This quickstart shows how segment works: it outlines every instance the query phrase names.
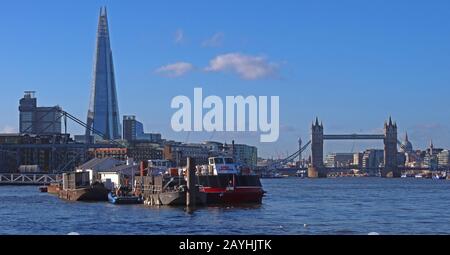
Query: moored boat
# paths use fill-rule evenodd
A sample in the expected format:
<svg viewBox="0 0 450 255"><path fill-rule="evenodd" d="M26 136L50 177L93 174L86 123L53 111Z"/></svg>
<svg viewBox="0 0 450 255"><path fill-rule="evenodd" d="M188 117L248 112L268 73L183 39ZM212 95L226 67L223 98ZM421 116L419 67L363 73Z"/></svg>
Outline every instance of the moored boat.
<svg viewBox="0 0 450 255"><path fill-rule="evenodd" d="M142 204L143 202L143 200L138 196L118 196L115 194L111 192L108 195L108 199L110 203L115 204Z"/></svg>
<svg viewBox="0 0 450 255"><path fill-rule="evenodd" d="M202 176L198 176L199 192L206 194L206 204L261 204L265 192L262 188L259 176L250 174L242 175L232 158L224 157L213 157L209 159L208 168L210 175Z"/></svg>
<svg viewBox="0 0 450 255"><path fill-rule="evenodd" d="M136 184L135 188L138 194L143 196L144 204L151 205L180 206L185 206L186 204L187 184L184 176L179 176L172 170L172 174L160 175L152 175L136 177ZM206 204L206 195L197 191L196 196L195 203L200 206Z"/></svg>
<svg viewBox="0 0 450 255"><path fill-rule="evenodd" d="M194 179L192 184L195 190L191 193L195 194L194 198L192 202L197 206L206 205L229 204L235 205L242 204L261 204L265 192L262 188L259 175L251 174L250 169L238 167L231 157L214 157L209 159L209 164L205 166L197 166L189 171L195 171L192 175ZM136 178L136 182L134 187L137 195L142 195L145 205L152 205L187 206L188 185L188 169L169 168L165 173L151 174L155 171L146 171L151 168L146 168L145 163L141 163L141 175Z"/></svg>
<svg viewBox="0 0 450 255"><path fill-rule="evenodd" d="M126 204L139 204L143 203L143 200L141 196L137 196L133 194L130 194L131 189L127 187L120 187L116 192L112 191L108 193L108 201L113 204L119 204L117 205Z"/></svg>
<svg viewBox="0 0 450 255"><path fill-rule="evenodd" d="M108 201L108 194L110 192L106 189L102 183L95 183L87 187L84 187L72 189L64 189L60 190L58 194L59 198L71 201L84 201L88 202L101 201Z"/></svg>
<svg viewBox="0 0 450 255"><path fill-rule="evenodd" d="M108 201L108 195L109 191L102 182L94 181L91 185L91 181L89 176L89 172L75 172L73 173L63 173L63 183L62 188L58 192L58 197L62 199L73 201Z"/></svg>

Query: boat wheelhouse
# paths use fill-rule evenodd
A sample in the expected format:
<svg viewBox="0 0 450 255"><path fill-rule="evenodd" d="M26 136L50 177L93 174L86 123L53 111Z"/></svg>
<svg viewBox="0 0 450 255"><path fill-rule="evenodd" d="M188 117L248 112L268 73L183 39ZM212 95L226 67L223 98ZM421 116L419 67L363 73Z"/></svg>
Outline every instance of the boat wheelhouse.
<svg viewBox="0 0 450 255"><path fill-rule="evenodd" d="M208 167L209 172L213 175L228 174L240 174L240 172L237 166L237 165L232 158L228 157L212 157L208 159L209 164Z"/></svg>

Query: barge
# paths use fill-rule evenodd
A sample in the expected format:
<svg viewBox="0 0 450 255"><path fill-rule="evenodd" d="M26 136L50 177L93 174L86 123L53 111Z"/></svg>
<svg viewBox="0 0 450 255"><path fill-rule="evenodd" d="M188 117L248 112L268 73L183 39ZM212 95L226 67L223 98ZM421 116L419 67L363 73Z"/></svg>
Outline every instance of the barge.
<svg viewBox="0 0 450 255"><path fill-rule="evenodd" d="M173 170L171 175L153 175L136 177L136 195L142 196L144 200L144 204L149 205L183 206L186 206L187 188L187 184L186 179L182 176L173 175ZM197 206L206 205L206 196L197 192L195 201Z"/></svg>
<svg viewBox="0 0 450 255"><path fill-rule="evenodd" d="M141 166L141 176L136 178L135 188L136 194L142 196L146 205L157 205L184 206L188 204L189 181L192 181L191 188L191 194L193 197L193 202L196 206L215 205L225 204L229 205L244 204L261 204L265 192L262 188L260 177L238 168L237 164L230 157L210 157L208 166L197 166L190 170L190 166L185 169L170 168L164 173L153 174L149 167L144 170L145 166ZM191 170L193 175L188 174Z"/></svg>
<svg viewBox="0 0 450 255"><path fill-rule="evenodd" d="M63 174L63 183L62 188L58 192L58 196L59 198L71 201L108 201L108 196L109 190L105 188L104 184L95 180L91 185L90 172L82 172L66 173Z"/></svg>

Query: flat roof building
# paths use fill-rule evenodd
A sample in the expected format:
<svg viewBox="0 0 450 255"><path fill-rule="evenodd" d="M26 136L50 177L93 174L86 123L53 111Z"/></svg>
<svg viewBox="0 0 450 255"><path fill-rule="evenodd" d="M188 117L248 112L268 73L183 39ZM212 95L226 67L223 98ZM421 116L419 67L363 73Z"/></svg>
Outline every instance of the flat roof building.
<svg viewBox="0 0 450 255"><path fill-rule="evenodd" d="M37 99L34 91L25 91L23 98L20 99L19 104L19 132L22 134L36 134L40 135L55 134L61 134L61 117L62 115L61 110L62 110L59 106L47 107L37 107Z"/></svg>

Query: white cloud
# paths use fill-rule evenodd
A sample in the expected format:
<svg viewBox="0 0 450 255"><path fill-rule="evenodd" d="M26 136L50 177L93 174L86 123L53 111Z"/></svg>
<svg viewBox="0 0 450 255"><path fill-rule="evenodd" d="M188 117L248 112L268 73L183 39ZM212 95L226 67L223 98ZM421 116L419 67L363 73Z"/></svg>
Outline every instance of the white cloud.
<svg viewBox="0 0 450 255"><path fill-rule="evenodd" d="M156 70L155 72L163 75L169 77L178 77L183 75L189 72L194 68L192 64L185 62L176 62L178 63L169 64L161 67Z"/></svg>
<svg viewBox="0 0 450 255"><path fill-rule="evenodd" d="M184 40L184 34L183 30L179 29L178 30L177 29L175 33L174 40L175 44L179 44L183 42Z"/></svg>
<svg viewBox="0 0 450 255"><path fill-rule="evenodd" d="M219 47L222 45L224 38L224 33L220 32L219 32L217 33L216 33L211 37L204 41L202 44L203 47Z"/></svg>
<svg viewBox="0 0 450 255"><path fill-rule="evenodd" d="M14 127L7 125L5 126L1 129L0 133L16 133L17 131L18 130Z"/></svg>
<svg viewBox="0 0 450 255"><path fill-rule="evenodd" d="M273 75L276 71L277 64L272 63L268 62L266 58L259 56L255 56L243 55L239 53L230 53L228 54L220 55L211 60L209 66L205 68L206 71L213 72L220 72L229 71L237 73L241 78L248 80L254 80L264 78Z"/></svg>

